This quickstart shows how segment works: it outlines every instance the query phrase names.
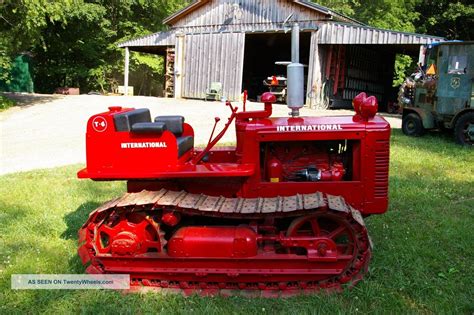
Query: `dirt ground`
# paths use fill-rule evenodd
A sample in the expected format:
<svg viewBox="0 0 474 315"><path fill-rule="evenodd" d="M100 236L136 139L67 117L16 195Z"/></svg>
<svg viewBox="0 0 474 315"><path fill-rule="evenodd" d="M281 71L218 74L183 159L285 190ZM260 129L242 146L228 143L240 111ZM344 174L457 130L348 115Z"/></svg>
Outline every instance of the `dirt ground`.
<svg viewBox="0 0 474 315"><path fill-rule="evenodd" d="M107 110L107 106L117 106L141 108L145 107L150 109L152 116L177 114L184 116L187 122L191 124L195 131L195 144L200 145L206 145L214 123L213 117L217 116L222 119L218 126L222 126L229 115L229 109L220 102L206 102L198 100L179 100L162 98L137 96L133 97L117 96L84 95L74 96L40 95L30 94L24 95L14 95L20 105L0 113L0 174L43 168L48 168L77 163L85 163L85 129L88 118L92 115ZM304 108L300 113L305 116L344 115L352 115L353 111L345 110L312 110ZM284 105L274 105L273 116L287 116L289 109ZM394 128L400 128L401 120L397 115L384 115ZM220 142L230 142L235 141L235 131L232 125ZM247 110L261 109L263 104L257 103L247 103ZM240 109L243 104L235 103Z"/></svg>

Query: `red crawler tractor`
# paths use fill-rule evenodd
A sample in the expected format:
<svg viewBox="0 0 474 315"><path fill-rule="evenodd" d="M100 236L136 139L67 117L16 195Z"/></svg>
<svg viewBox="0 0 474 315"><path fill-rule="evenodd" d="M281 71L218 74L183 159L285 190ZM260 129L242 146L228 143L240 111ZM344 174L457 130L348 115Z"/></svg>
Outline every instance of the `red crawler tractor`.
<svg viewBox="0 0 474 315"><path fill-rule="evenodd" d="M194 129L180 116L157 116L152 123L148 109L110 107L109 111L92 116L87 125L87 167L78 173L79 177L102 181L127 180L128 193L101 206L92 213L79 232L79 254L89 273L126 273L131 275L131 284L209 293L244 290L266 295L303 293L323 289L340 289L343 284L352 285L362 278L367 269L371 255L371 243L362 217L385 212L387 207L390 126L383 118L376 116L377 102L374 97L366 97L363 93L354 100L355 116L270 118L275 96L267 92L261 97L265 108L260 111L239 111L228 102L231 114L222 131L212 139L205 149L195 148L193 142ZM235 147L213 147L235 120L237 142Z"/></svg>

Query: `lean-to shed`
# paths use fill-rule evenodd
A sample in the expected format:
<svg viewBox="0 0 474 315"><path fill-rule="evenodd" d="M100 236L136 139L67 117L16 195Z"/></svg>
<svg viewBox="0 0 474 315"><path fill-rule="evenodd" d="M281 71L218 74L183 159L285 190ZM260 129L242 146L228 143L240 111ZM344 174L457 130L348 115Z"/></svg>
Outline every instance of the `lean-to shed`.
<svg viewBox="0 0 474 315"><path fill-rule="evenodd" d="M128 86L128 62L129 50L164 55L166 62L165 95L181 98L203 98L212 81L221 83L224 97L231 100L239 99L243 90L247 90L250 97L255 99L266 90L263 80L269 76L286 74L286 69L274 62L290 60L290 33L284 21L298 22L300 29L300 60L305 65L306 104L312 107L332 105L336 107L347 105L360 90L378 97L384 107L393 97L392 83L395 57L398 52L417 57L421 45L444 40L438 37L373 28L317 4L303 0L198 0L162 21L169 27L166 31L135 39L120 44L126 51L125 85Z"/></svg>

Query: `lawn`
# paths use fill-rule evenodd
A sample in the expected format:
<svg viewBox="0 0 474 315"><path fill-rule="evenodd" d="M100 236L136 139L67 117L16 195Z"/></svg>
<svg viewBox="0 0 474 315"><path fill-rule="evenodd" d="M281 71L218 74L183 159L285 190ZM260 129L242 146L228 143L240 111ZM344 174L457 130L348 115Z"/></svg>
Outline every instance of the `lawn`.
<svg viewBox="0 0 474 315"><path fill-rule="evenodd" d="M0 313L79 313L191 313L330 313L470 313L474 313L474 150L456 146L448 135L429 135L419 139L407 138L396 129L391 141L390 208L386 214L370 217L366 221L375 246L370 271L366 278L355 287L340 294L304 296L282 299L249 299L241 297L222 298L185 297L154 292L150 293L123 294L119 292L87 290L38 290L16 291L10 290L10 275L18 273L84 273L76 252L77 231L91 210L107 200L123 193L125 186L122 182L95 182L76 179L75 173L80 165L2 176L0 182Z"/></svg>

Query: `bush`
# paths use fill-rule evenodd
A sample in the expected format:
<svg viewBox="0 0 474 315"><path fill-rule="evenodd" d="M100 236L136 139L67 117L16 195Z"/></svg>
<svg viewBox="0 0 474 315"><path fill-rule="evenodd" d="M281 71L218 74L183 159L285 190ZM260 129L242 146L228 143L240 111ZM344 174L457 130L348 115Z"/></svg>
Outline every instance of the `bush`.
<svg viewBox="0 0 474 315"><path fill-rule="evenodd" d="M3 111L11 107L16 105L16 103L12 100L2 95L0 95L0 111Z"/></svg>

